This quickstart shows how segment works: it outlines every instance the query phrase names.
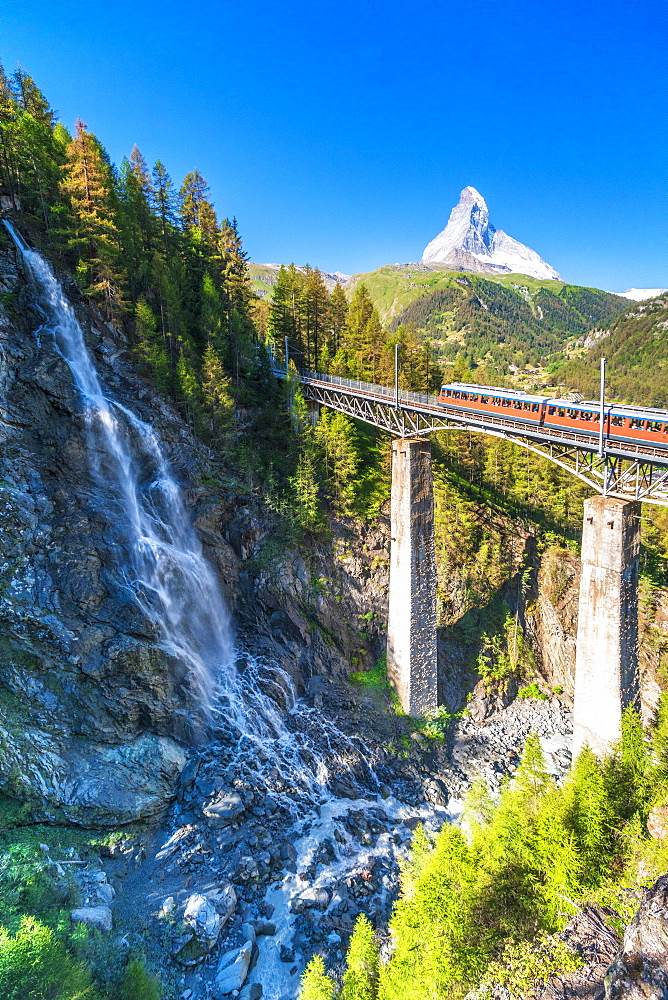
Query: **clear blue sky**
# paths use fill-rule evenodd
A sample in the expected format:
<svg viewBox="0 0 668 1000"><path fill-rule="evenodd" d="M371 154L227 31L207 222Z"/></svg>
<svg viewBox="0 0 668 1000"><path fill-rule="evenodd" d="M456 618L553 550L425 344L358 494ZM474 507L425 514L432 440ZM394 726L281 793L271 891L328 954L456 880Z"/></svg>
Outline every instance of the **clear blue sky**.
<svg viewBox="0 0 668 1000"><path fill-rule="evenodd" d="M6 0L0 6L0 57L9 72L20 63L36 80L68 126L82 116L118 163L136 141L150 162L162 157L176 181L195 166L207 177L219 215L235 215L252 260L305 263L351 273L391 262L418 260L425 245L443 227L462 187L471 184L486 197L494 225L535 249L569 281L610 289L667 286L666 194L668 5L662 0L343 0L327 4L312 0L201 0L197 3L131 0Z"/></svg>

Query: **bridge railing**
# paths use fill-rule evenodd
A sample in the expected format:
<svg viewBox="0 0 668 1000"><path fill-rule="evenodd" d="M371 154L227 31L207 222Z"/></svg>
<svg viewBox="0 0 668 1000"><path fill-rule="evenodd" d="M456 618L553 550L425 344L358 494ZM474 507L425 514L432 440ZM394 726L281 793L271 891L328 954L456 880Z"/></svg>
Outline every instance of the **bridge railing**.
<svg viewBox="0 0 668 1000"><path fill-rule="evenodd" d="M369 396L386 398L391 401L395 401L397 397L394 388L347 378L315 372L302 368L296 368L300 379L315 381L353 390L365 395ZM399 402L434 406L438 406L438 397L432 395L403 390L399 390L398 397ZM285 370L274 368L274 374L279 377L285 377Z"/></svg>

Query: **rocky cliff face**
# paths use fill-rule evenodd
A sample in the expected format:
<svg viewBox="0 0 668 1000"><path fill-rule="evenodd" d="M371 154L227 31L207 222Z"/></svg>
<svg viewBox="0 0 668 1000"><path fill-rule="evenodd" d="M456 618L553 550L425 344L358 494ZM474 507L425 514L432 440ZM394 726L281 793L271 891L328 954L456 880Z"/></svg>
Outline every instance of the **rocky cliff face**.
<svg viewBox="0 0 668 1000"><path fill-rule="evenodd" d="M90 473L84 414L72 375L39 314L28 277L12 245L4 241L0 251L0 790L33 804L36 817L92 824L119 823L160 812L170 797L190 746L207 731L183 663L163 652L155 626L140 609L125 569L129 562L125 526ZM177 415L132 368L123 335L104 321L65 279L105 391L161 432L163 447L186 496L202 541L248 644L278 661L300 684L313 675L371 663L379 644L376 618L383 605L386 532L382 524L361 534L354 524L335 529L333 566L328 545L306 559L293 552L276 561L258 558L271 524L258 504L203 487L199 473L209 457Z"/></svg>

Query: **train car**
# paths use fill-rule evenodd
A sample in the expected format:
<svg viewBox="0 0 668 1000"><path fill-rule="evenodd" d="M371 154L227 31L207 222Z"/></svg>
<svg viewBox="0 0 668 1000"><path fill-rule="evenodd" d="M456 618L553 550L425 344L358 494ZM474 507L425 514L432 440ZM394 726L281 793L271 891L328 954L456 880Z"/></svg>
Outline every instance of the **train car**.
<svg viewBox="0 0 668 1000"><path fill-rule="evenodd" d="M480 416L488 414L533 425L541 423L547 397L529 394L523 391L490 386L484 386L461 383L452 383L441 387L438 399L441 406L470 412Z"/></svg>
<svg viewBox="0 0 668 1000"><path fill-rule="evenodd" d="M554 398L511 389L462 383L451 383L441 387L438 399L441 406L483 417L487 414L551 430L565 430L596 439L600 437L600 402ZM605 440L622 444L639 444L668 449L668 411L621 404L605 403L603 431Z"/></svg>

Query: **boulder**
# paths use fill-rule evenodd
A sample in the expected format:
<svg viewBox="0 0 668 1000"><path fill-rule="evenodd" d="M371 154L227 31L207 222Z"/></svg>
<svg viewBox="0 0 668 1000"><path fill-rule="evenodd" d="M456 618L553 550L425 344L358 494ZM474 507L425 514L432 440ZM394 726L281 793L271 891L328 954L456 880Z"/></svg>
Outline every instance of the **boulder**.
<svg viewBox="0 0 668 1000"><path fill-rule="evenodd" d="M194 934L201 943L205 946L208 952L215 945L221 928L221 917L212 901L198 892L188 897L185 907L184 916L184 922L193 929Z"/></svg>
<svg viewBox="0 0 668 1000"><path fill-rule="evenodd" d="M221 930L225 925L233 914L237 901L237 896L233 885L229 882L224 882L219 886L212 890L207 891L205 895L214 905L221 918Z"/></svg>
<svg viewBox="0 0 668 1000"><path fill-rule="evenodd" d="M230 792L223 795L213 802L205 806L203 810L203 814L209 826L216 829L226 825L231 822L244 811L244 804L240 795L235 792Z"/></svg>
<svg viewBox="0 0 668 1000"><path fill-rule="evenodd" d="M101 931L106 934L111 931L113 923L112 914L108 906L102 905L103 906L83 907L72 910L70 916L73 921Z"/></svg>
<svg viewBox="0 0 668 1000"><path fill-rule="evenodd" d="M605 1000L668 1000L668 874L660 877L650 889L645 891L639 909L626 928L621 949L605 976Z"/></svg>
<svg viewBox="0 0 668 1000"><path fill-rule="evenodd" d="M301 902L304 909L324 909L328 906L330 899L329 893L325 889L313 887L311 887L300 894L298 898Z"/></svg>
<svg viewBox="0 0 668 1000"><path fill-rule="evenodd" d="M221 1000L232 992L240 990L244 983L248 973L253 950L253 943L248 941L239 949L234 949L224 954L219 961L215 977L212 986L212 996L217 1000Z"/></svg>
<svg viewBox="0 0 668 1000"><path fill-rule="evenodd" d="M98 886L97 891L97 896L105 905L109 905L113 900L115 896L115 890L109 883L103 883Z"/></svg>

